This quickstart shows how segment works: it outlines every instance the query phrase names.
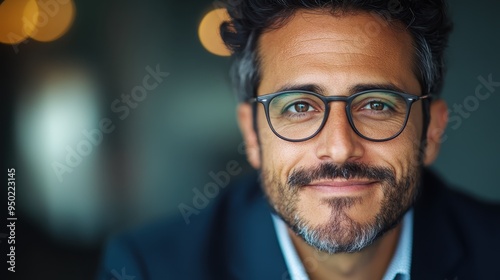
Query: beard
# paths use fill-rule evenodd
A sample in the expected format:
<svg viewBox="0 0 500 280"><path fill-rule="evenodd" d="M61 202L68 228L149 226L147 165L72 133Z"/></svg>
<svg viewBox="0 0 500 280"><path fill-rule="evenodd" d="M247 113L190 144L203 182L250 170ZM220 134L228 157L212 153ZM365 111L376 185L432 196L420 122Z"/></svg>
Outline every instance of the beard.
<svg viewBox="0 0 500 280"><path fill-rule="evenodd" d="M393 171L389 168L370 166L365 164L349 162L342 165L338 165L331 163L324 163L313 168L300 168L292 171L286 183L281 182L278 175L264 169L261 175L261 181L269 203L275 211L290 228L308 244L318 250L329 254L358 252L370 245L382 235L396 226L413 203L417 195L420 175L422 165L420 160L415 160L410 166L401 179L397 180ZM301 214L298 208L299 195L300 189L314 181L340 179L364 179L378 181L383 194L379 210L370 220L363 222L356 221L347 214L348 209L363 202L363 198L359 196L351 197L339 197L327 198L318 201L318 205L326 205L331 211L326 223L318 225L311 225Z"/></svg>

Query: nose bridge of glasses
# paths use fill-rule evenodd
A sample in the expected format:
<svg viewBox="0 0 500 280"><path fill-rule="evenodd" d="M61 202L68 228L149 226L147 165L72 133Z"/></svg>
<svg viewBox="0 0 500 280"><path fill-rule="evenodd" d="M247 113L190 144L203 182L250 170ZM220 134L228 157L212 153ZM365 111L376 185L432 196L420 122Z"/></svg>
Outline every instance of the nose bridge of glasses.
<svg viewBox="0 0 500 280"><path fill-rule="evenodd" d="M349 119L347 108L347 104L348 100L347 97L341 96L331 96L324 99L327 100L328 108L325 112L325 121L324 125L323 130L327 130L336 133L336 134L341 131L344 133L347 132L353 132ZM343 102L336 102L341 101Z"/></svg>
<svg viewBox="0 0 500 280"><path fill-rule="evenodd" d="M349 101L349 97L347 96L325 96L324 99L326 106L329 110L325 110L326 117L325 115L326 120L324 121L328 121L328 120L332 114L336 114L338 113L346 117L346 120L348 120L347 111L347 109ZM335 117L336 120L339 117Z"/></svg>
<svg viewBox="0 0 500 280"><path fill-rule="evenodd" d="M334 101L347 101L346 97L340 97L337 96L328 98L329 107L325 112L325 120L322 128L317 135L318 142L318 156L327 157L331 160L340 164L345 162L348 159L359 154L360 151L358 142L356 138L356 133L353 129L346 111L346 102L331 102Z"/></svg>
<svg viewBox="0 0 500 280"><path fill-rule="evenodd" d="M347 96L324 96L323 98L328 107L332 105L330 104L333 102L339 102L337 101L345 102L344 106L345 105L346 107L349 99L349 97Z"/></svg>

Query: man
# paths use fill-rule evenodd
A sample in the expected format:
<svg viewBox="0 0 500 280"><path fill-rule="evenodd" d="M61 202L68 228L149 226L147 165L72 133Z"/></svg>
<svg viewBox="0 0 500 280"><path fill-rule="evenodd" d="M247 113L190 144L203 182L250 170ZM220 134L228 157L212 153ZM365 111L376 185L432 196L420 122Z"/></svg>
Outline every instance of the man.
<svg viewBox="0 0 500 280"><path fill-rule="evenodd" d="M182 219L120 236L110 243L104 260L101 279L110 279L119 271L143 279L492 279L499 278L500 226L500 206L481 203L449 189L431 172L425 168L435 160L447 121L447 106L439 97L444 69L443 54L451 27L443 1L370 1L242 0L227 5L232 19L221 27L223 39L232 51L235 65L232 74L241 102L238 108L238 120L246 143L248 160L259 173L261 179L247 178L238 185L230 187L187 226Z"/></svg>

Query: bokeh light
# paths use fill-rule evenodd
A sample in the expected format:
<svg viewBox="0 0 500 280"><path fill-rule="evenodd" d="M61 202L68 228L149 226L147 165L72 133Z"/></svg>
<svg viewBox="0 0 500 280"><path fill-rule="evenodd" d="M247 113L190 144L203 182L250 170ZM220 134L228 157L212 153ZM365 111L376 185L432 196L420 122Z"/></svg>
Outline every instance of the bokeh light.
<svg viewBox="0 0 500 280"><path fill-rule="evenodd" d="M224 44L220 35L219 29L220 25L223 21L228 21L230 18L227 10L223 8L219 8L211 11L205 15L201 22L199 26L198 33L200 41L206 50L216 55L223 56L229 56L230 52Z"/></svg>
<svg viewBox="0 0 500 280"><path fill-rule="evenodd" d="M7 44L16 44L21 42L28 38L29 34L33 32L35 26L28 23L29 19L38 18L39 14L39 9L36 0L5 0L0 5L0 42Z"/></svg>
<svg viewBox="0 0 500 280"><path fill-rule="evenodd" d="M37 16L30 19L27 24L31 25L29 30L31 31L28 35L37 41L46 42L52 41L57 39L64 35L70 29L75 17L75 6L73 0L67 0L63 1L38 1L39 8L39 12Z"/></svg>
<svg viewBox="0 0 500 280"><path fill-rule="evenodd" d="M16 108L16 141L19 155L22 160L25 174L30 174L29 178L24 178L25 188L17 194L25 203L26 212L23 218L41 227L48 233L60 241L70 244L91 244L96 242L105 225L102 213L103 204L102 183L99 171L102 165L100 160L99 143L93 145L84 134L85 131L95 131L95 126L99 119L100 92L91 72L77 63L54 61L50 64L39 63L38 67L33 66L35 75L26 77L25 84L30 86L20 87L23 93ZM61 173L55 171L58 166L66 165L68 156L73 157L80 163ZM89 152L83 156L71 153L78 153L79 145L87 145Z"/></svg>

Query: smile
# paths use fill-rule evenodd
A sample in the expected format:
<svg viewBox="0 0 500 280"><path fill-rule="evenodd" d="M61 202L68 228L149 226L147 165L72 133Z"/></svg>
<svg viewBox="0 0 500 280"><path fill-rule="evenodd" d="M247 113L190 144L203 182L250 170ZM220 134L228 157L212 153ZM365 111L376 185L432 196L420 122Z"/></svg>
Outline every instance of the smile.
<svg viewBox="0 0 500 280"><path fill-rule="evenodd" d="M303 188L312 190L317 191L330 193L335 194L349 194L364 191L371 189L376 186L378 181L356 180L334 180L332 181L321 181L312 183L304 186Z"/></svg>

